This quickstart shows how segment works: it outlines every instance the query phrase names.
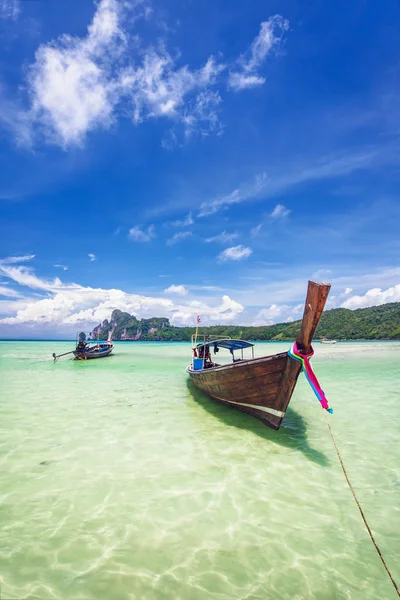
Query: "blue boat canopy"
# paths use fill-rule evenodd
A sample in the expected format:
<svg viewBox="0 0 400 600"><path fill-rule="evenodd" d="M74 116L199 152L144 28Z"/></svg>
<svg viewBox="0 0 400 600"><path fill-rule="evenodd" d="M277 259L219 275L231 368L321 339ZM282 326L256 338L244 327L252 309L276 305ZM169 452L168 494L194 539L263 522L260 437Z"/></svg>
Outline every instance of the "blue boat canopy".
<svg viewBox="0 0 400 600"><path fill-rule="evenodd" d="M233 339L221 339L219 340L215 340L209 341L205 343L201 343L197 344L197 348L203 347L216 348L224 348L233 351L251 347L255 345L245 340Z"/></svg>

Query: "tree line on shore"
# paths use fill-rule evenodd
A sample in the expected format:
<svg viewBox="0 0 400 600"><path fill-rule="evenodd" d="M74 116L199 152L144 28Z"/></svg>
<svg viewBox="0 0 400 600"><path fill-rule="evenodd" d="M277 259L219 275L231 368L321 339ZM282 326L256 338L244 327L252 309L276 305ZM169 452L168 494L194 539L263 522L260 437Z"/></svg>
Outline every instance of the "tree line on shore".
<svg viewBox="0 0 400 600"><path fill-rule="evenodd" d="M318 326L315 337L320 338L326 337L338 340L366 339L370 340L383 339L400 339L400 302L396 302L367 308L352 310L341 308L329 310L323 313ZM138 319L129 313L114 309L110 321L106 320L92 331L91 335L93 339L107 337L110 330L114 340L168 341L189 341L194 331L194 327L179 327L171 325L168 318L156 317L149 319ZM297 321L261 326L220 325L199 328L199 335L206 335L215 338L227 337L252 340L269 341L290 341L295 339L301 322Z"/></svg>

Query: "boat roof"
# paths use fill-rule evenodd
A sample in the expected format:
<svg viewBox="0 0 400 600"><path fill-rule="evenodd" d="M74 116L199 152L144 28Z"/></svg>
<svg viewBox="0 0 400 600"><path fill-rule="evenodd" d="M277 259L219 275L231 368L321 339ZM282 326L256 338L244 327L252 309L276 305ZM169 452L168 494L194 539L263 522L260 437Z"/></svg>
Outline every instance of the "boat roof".
<svg viewBox="0 0 400 600"><path fill-rule="evenodd" d="M219 347L224 348L230 350L235 350L247 348L254 346L254 344L245 340L235 339L219 339L217 340L212 340L205 343L201 343L197 344L198 348L203 346L210 347Z"/></svg>

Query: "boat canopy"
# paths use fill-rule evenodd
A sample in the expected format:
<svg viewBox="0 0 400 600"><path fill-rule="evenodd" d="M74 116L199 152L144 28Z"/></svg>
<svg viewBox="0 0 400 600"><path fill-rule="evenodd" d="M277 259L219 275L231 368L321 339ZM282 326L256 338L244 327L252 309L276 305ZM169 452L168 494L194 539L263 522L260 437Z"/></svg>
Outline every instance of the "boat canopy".
<svg viewBox="0 0 400 600"><path fill-rule="evenodd" d="M197 348L203 347L223 348L227 349L231 351L240 350L246 348L252 347L255 345L245 340L233 339L221 339L219 340L215 340L209 341L202 343L197 344Z"/></svg>

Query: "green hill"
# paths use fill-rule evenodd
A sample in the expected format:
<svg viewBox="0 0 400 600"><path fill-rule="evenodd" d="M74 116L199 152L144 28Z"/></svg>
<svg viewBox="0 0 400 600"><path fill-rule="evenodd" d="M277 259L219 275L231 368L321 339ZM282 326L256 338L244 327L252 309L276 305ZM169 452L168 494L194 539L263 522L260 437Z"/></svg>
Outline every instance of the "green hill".
<svg viewBox="0 0 400 600"><path fill-rule="evenodd" d="M348 339L390 339L395 340L400 339L400 302L354 310L339 308L324 312L316 332L316 338L326 337L339 340ZM113 310L110 321L106 320L92 331L91 338L106 338L111 330L113 340L178 341L189 341L194 331L194 327L176 327L171 325L168 318L137 319L128 313L117 310ZM199 328L199 333L209 335L213 337L227 337L267 341L294 340L300 327L300 321L281 323L268 326L253 327L249 326L223 325Z"/></svg>

